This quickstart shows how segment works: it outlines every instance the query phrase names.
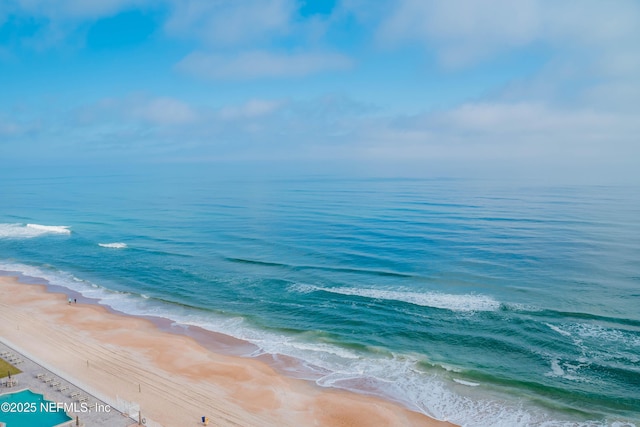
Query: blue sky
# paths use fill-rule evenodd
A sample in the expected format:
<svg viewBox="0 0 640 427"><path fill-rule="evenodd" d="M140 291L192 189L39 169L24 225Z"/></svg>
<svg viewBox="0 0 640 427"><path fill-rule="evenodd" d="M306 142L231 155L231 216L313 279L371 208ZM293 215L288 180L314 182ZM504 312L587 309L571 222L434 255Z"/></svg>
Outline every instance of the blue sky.
<svg viewBox="0 0 640 427"><path fill-rule="evenodd" d="M91 0L0 0L0 155L12 165L79 164L247 164L280 170L347 171L387 175L510 177L582 177L586 179L640 180L640 47L640 5L637 1L457 0Z"/></svg>

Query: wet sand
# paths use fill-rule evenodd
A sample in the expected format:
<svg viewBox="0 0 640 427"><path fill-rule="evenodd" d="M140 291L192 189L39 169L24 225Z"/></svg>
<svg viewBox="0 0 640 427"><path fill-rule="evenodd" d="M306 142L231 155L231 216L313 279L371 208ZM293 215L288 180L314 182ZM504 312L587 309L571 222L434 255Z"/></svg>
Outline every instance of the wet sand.
<svg viewBox="0 0 640 427"><path fill-rule="evenodd" d="M243 348L242 343L230 337L221 336L212 341L208 331L194 329L187 333L174 333L173 327L162 319L147 319L115 313L101 306L78 300L78 304L68 304L66 294L48 292L45 285L19 283L16 278L0 277L0 335L9 344L46 363L66 378L112 399L119 398L139 403L143 416L167 427L198 426L203 415L209 417L212 426L453 426L407 409L398 404L374 397L318 387L311 382L282 375L269 360L239 357L228 353L250 351L250 347Z"/></svg>

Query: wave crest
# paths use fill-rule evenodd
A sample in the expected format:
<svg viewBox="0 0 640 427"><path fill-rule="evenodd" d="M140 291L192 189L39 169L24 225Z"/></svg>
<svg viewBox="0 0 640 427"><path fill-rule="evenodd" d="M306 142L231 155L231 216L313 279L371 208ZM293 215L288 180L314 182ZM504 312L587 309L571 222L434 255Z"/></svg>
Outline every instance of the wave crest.
<svg viewBox="0 0 640 427"><path fill-rule="evenodd" d="M70 226L59 226L35 224L8 223L0 224L0 238L33 238L48 234L69 235L71 234Z"/></svg>
<svg viewBox="0 0 640 427"><path fill-rule="evenodd" d="M490 425L497 427L523 427L536 426L559 427L636 427L635 423L619 421L609 422L592 421L578 422L553 419L547 412L535 407L526 407L519 403L511 403L480 389L482 397L473 398L453 391L449 381L431 372L425 371L417 365L422 361L414 355L393 354L389 355L367 356L356 351L328 343L303 341L280 333L254 328L246 324L242 317L225 318L212 313L204 314L199 310L191 310L185 306L168 305L158 300L134 293L114 291L81 279L67 272L0 261L0 271L18 272L31 277L41 277L50 283L76 290L84 295L123 313L141 316L158 316L170 319L178 326L198 326L211 331L223 333L253 343L261 349L253 355L265 354L284 355L299 359L311 373L309 379L324 387L332 387L377 395L399 402L416 411L444 420L469 427L476 427ZM324 290L312 285L298 285L300 293ZM453 377L452 382L471 388L476 387L476 383ZM560 365L557 373L567 374ZM445 367L448 372L459 372L455 369Z"/></svg>
<svg viewBox="0 0 640 427"><path fill-rule="evenodd" d="M119 242L116 242L112 243L101 243L97 244L101 247L108 248L120 249L127 248L127 244L125 243Z"/></svg>
<svg viewBox="0 0 640 427"><path fill-rule="evenodd" d="M292 287L292 290L302 293L307 293L319 291L343 295L354 296L383 300L398 301L416 305L462 312L487 311L495 311L499 309L502 304L489 296L474 294L448 294L437 292L421 292L397 290L370 289L341 287L331 288L299 284Z"/></svg>

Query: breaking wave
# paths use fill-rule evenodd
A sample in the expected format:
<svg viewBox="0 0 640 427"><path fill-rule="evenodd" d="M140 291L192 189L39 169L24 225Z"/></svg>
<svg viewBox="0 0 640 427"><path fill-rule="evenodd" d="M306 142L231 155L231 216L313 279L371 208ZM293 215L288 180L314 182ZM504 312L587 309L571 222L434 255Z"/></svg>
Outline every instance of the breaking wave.
<svg viewBox="0 0 640 427"><path fill-rule="evenodd" d="M115 242L113 243L99 243L98 245L101 247L107 248L120 249L127 248L127 243Z"/></svg>
<svg viewBox="0 0 640 427"><path fill-rule="evenodd" d="M71 234L70 226L59 226L35 224L5 223L0 225L0 238L16 239L33 238L48 234L69 235Z"/></svg>
<svg viewBox="0 0 640 427"><path fill-rule="evenodd" d="M421 292L398 290L391 290L339 287L333 288L299 284L293 286L292 290L302 293L321 292L383 300L398 301L416 305L462 312L487 311L497 311L501 306L500 302L489 296L477 294L449 294L437 292Z"/></svg>

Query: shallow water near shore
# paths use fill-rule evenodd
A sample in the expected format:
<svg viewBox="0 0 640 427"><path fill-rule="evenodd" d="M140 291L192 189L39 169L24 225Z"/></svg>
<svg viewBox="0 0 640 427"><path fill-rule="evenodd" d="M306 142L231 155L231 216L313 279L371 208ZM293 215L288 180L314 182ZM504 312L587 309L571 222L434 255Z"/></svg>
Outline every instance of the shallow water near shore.
<svg viewBox="0 0 640 427"><path fill-rule="evenodd" d="M223 179L195 172L175 173L21 179L4 176L0 216L0 270L19 273L76 291L124 313L169 319L177 327L195 327L226 334L255 345L248 357L293 358L300 361L291 374L307 378L321 385L380 395L437 418L464 425L637 426L640 412L640 235L640 204L637 187L561 186L452 180L323 179L319 178L271 180Z"/></svg>

